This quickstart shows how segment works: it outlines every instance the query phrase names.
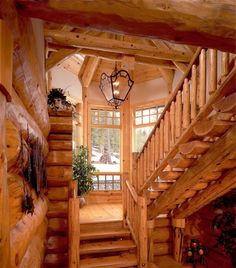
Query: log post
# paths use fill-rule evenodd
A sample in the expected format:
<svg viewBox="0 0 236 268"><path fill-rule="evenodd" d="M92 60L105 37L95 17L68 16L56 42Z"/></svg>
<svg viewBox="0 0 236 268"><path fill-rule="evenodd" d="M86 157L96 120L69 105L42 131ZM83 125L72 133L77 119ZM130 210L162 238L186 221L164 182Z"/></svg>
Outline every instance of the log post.
<svg viewBox="0 0 236 268"><path fill-rule="evenodd" d="M153 262L154 260L154 241L152 235L153 237L153 233L155 225L155 220L150 220L147 222L148 226L148 246L149 244L148 260L149 262Z"/></svg>
<svg viewBox="0 0 236 268"><path fill-rule="evenodd" d="M88 89L87 87L83 87L82 90L83 107L83 122L82 126L83 130L83 145L86 146L88 145Z"/></svg>
<svg viewBox="0 0 236 268"><path fill-rule="evenodd" d="M173 247L175 248L173 250L174 254L174 258L177 262L181 262L182 258L183 242L183 236L185 225L185 219L174 219L173 217L172 221L172 225L174 229Z"/></svg>
<svg viewBox="0 0 236 268"><path fill-rule="evenodd" d="M148 237L147 218L147 203L146 196L139 196L138 198L138 202L139 220L139 266L137 266L141 268L145 267L147 268L148 262Z"/></svg>
<svg viewBox="0 0 236 268"><path fill-rule="evenodd" d="M80 240L80 224L79 217L80 201L78 197L76 198L70 198L69 201L69 211L68 215L69 231L69 266L70 268L74 268L79 267L80 253L79 254Z"/></svg>
<svg viewBox="0 0 236 268"><path fill-rule="evenodd" d="M192 67L191 82L192 80L191 95L191 120L193 121L194 117L195 118L197 114L197 70L196 65L193 65Z"/></svg>
<svg viewBox="0 0 236 268"><path fill-rule="evenodd" d="M215 91L217 87L217 51L214 49L210 49L210 55L209 78L209 94L213 94Z"/></svg>
<svg viewBox="0 0 236 268"><path fill-rule="evenodd" d="M206 52L203 48L200 55L200 67L199 65L200 70L200 74L199 97L199 107L201 108L205 105L206 101Z"/></svg>
<svg viewBox="0 0 236 268"><path fill-rule="evenodd" d="M0 105L1 109L0 116L0 217L1 221L0 226L0 267L10 267L10 234L9 211L9 195L8 191L7 170L6 142L6 126L5 122L6 116L6 105L7 101L11 99L10 95L10 91L12 86L12 66L13 44L11 33L5 24L1 19L0 22Z"/></svg>

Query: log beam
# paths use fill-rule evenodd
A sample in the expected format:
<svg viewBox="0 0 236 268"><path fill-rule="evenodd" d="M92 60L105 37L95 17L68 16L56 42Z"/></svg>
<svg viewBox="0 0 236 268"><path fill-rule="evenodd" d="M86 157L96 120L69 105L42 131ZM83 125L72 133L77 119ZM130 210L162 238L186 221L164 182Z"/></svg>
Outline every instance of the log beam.
<svg viewBox="0 0 236 268"><path fill-rule="evenodd" d="M232 52L236 52L235 40L236 38L236 5L234 1L211 1L203 2L199 0L195 1L185 1L180 5L178 0L171 0L167 2L163 0L158 2L145 0L143 1L114 1L111 9L110 2L101 0L89 2L85 1L61 1L57 0L43 1L17 0L17 7L22 14L32 17L35 17L58 23L63 23L75 26L120 33L151 38L158 38L166 40L171 40L178 43L192 45L208 47Z"/></svg>
<svg viewBox="0 0 236 268"><path fill-rule="evenodd" d="M65 59L68 55L72 55L78 53L88 56L95 57L99 57L97 58L112 61L117 61L122 62L125 56L120 53L116 53L112 52L89 49L82 48L82 49L71 48L67 47L69 48L59 48L59 50L51 55L49 57L46 61L46 70L48 70L58 64ZM158 66L163 68L164 69L171 69L175 70L178 68L169 60L165 60L135 55L135 63L154 66ZM177 62L180 64L182 63ZM64 59L63 57L64 54Z"/></svg>
<svg viewBox="0 0 236 268"><path fill-rule="evenodd" d="M208 187L207 189L200 193L194 196L190 201L186 201L185 203L181 205L181 207L174 210L174 216L177 218L184 218L188 217L212 201L228 192L232 189L236 188L236 169L235 169L227 171L227 172L218 180L213 184Z"/></svg>
<svg viewBox="0 0 236 268"><path fill-rule="evenodd" d="M50 128L47 107L47 100L45 84L41 71L39 67L37 54L35 48L35 41L32 24L29 18L19 16L15 7L15 3L13 0L9 1L5 0L1 2L0 8L3 19L12 31L15 45L14 58L14 63L15 71L13 77L13 82L17 92L27 109L38 124L45 136L47 136Z"/></svg>
<svg viewBox="0 0 236 268"><path fill-rule="evenodd" d="M211 146L206 154L202 156L199 160L197 160L195 165L186 171L170 189L161 195L153 204L149 206L148 213L148 218L151 219L164 211L171 209L176 205L176 200L178 200L184 193L186 191L194 186L204 174L206 174L211 171L216 167L217 163L220 163L227 155L231 153L234 149L236 145L236 126L233 126L229 131Z"/></svg>
<svg viewBox="0 0 236 268"><path fill-rule="evenodd" d="M85 34L70 32L66 31L52 30L45 30L45 35L48 40L57 43L68 46L71 46L79 48L83 48L92 49L111 52L120 53L128 55L137 55L145 57L149 57L153 58L169 60L169 59L177 61L188 62L191 60L191 54L186 52L181 52L157 48L157 47L150 45L135 43L136 42L123 41L102 37L97 37Z"/></svg>

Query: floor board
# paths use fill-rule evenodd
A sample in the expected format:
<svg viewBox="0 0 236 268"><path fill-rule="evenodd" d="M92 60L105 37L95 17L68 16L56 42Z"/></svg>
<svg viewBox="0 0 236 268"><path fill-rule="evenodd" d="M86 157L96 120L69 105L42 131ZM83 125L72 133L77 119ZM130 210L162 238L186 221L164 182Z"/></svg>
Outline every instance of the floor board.
<svg viewBox="0 0 236 268"><path fill-rule="evenodd" d="M81 223L94 222L107 221L111 221L122 220L123 211L122 206L122 204L112 204L114 203L109 204L105 203L107 204L89 204L80 209L80 221Z"/></svg>

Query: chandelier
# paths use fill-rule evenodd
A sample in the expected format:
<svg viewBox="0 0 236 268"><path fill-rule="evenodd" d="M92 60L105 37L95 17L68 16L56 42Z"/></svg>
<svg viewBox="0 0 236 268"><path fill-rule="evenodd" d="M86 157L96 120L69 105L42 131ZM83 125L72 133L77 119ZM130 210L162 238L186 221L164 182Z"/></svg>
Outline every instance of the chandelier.
<svg viewBox="0 0 236 268"><path fill-rule="evenodd" d="M129 93L134 83L134 82L130 77L129 73L125 70L122 69L118 71L117 66L115 64L115 68L111 75L107 75L106 73L102 73L101 76L100 83L99 87L102 92L108 103L109 104L113 106L114 106L116 110L125 100Z"/></svg>

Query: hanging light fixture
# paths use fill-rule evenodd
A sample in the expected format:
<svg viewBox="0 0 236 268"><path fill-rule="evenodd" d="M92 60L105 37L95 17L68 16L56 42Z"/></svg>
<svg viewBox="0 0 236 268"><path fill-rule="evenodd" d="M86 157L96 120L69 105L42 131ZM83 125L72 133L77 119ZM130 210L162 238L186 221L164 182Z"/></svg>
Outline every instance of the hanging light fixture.
<svg viewBox="0 0 236 268"><path fill-rule="evenodd" d="M129 93L134 83L134 82L130 77L129 73L125 70L122 69L118 71L117 66L115 64L115 68L111 75L107 75L106 73L102 73L101 76L100 83L99 87L103 94L109 104L113 106L114 106L116 110L125 100Z"/></svg>

